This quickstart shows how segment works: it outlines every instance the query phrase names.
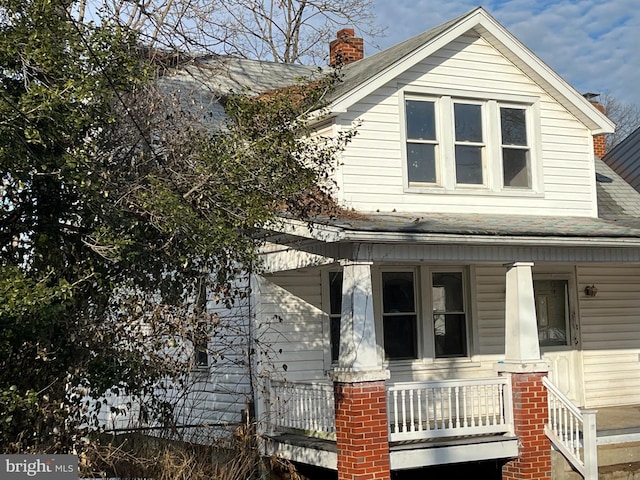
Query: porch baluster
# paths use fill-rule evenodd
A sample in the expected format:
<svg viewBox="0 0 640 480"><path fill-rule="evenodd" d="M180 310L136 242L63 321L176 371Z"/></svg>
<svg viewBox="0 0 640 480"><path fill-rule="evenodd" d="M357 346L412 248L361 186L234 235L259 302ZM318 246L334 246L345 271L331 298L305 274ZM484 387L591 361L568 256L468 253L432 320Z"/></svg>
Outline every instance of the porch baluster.
<svg viewBox="0 0 640 480"><path fill-rule="evenodd" d="M462 388L463 396L462 400L463 410L463 425L465 429L469 426L468 417L468 387L463 386Z"/></svg>
<svg viewBox="0 0 640 480"><path fill-rule="evenodd" d="M448 414L447 412L448 420L448 428L452 429L453 427L453 418L452 397L452 391L449 387L447 390Z"/></svg>
<svg viewBox="0 0 640 480"><path fill-rule="evenodd" d="M414 390L412 389L410 390L409 391L409 400L410 416L410 420L411 424L410 427L410 431L413 432L415 431L415 420L414 411L415 413L414 406Z"/></svg>
<svg viewBox="0 0 640 480"><path fill-rule="evenodd" d="M426 430L431 430L431 423L430 406L429 402L430 398L430 390L425 388L425 406L426 426Z"/></svg>
<svg viewBox="0 0 640 480"><path fill-rule="evenodd" d="M422 390L418 388L416 391L417 408L418 420L418 431L422 431L423 430L422 417Z"/></svg>
<svg viewBox="0 0 640 480"><path fill-rule="evenodd" d="M489 400L489 386L485 384L484 388L485 410L485 425L491 425L490 421Z"/></svg>
<svg viewBox="0 0 640 480"><path fill-rule="evenodd" d="M399 391L395 390L392 392L393 402L393 411L394 415L393 430L394 434L399 432L398 416L398 401L397 403L398 397L398 392Z"/></svg>
<svg viewBox="0 0 640 480"><path fill-rule="evenodd" d="M401 393L402 415L402 422L401 424L402 432L406 432L407 430L407 425L406 404L406 390L402 390Z"/></svg>
<svg viewBox="0 0 640 480"><path fill-rule="evenodd" d="M460 420L460 388L461 387L457 386L454 388L455 394L455 398L456 420L456 428L460 428L461 425Z"/></svg>

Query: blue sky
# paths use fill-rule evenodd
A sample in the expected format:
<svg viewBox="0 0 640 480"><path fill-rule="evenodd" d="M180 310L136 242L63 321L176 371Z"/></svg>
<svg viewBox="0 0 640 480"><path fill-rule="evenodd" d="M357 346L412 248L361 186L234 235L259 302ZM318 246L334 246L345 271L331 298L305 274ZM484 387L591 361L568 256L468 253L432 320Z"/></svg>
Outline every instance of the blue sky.
<svg viewBox="0 0 640 480"><path fill-rule="evenodd" d="M483 7L523 43L580 92L610 93L622 102L640 105L640 0L487 0L481 4L473 0L373 0L378 24L387 28L385 37L374 40L383 49L467 12L479 5ZM366 40L365 54L373 54L378 50L374 44Z"/></svg>

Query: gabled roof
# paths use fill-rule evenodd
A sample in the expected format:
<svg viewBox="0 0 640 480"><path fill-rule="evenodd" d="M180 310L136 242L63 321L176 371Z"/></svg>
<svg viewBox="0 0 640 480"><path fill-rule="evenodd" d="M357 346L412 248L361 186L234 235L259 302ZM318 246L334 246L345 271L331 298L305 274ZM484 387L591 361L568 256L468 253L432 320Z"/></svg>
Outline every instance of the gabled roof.
<svg viewBox="0 0 640 480"><path fill-rule="evenodd" d="M222 97L231 93L257 94L270 90L287 87L323 75L323 70L317 67L242 59L217 55L208 55L194 58L174 69L159 79L160 88L180 101L187 111L197 115L201 114L202 120L215 128L224 128L226 117L223 106L220 101Z"/></svg>
<svg viewBox="0 0 640 480"><path fill-rule="evenodd" d="M578 118L590 129L592 134L613 133L614 125L611 121L518 40L480 6L465 14L374 55L345 66L343 70L343 83L333 92L331 110L338 112L344 111L349 107L427 57L465 33L474 31L490 43L508 59L543 88L551 96Z"/></svg>
<svg viewBox="0 0 640 480"><path fill-rule="evenodd" d="M467 32L472 31L481 36L587 126L592 134L613 133L614 125L611 121L518 40L481 7L477 7L466 14L433 28L376 54L344 66L342 70L342 81L330 95L330 110L337 113L344 111L355 103ZM230 92L259 92L291 85L319 75L328 70L317 67L276 63L212 55L197 58L167 77L167 81L185 90L195 91L200 90L199 95L210 95L216 98Z"/></svg>
<svg viewBox="0 0 640 480"><path fill-rule="evenodd" d="M637 191L604 161L596 158L595 169L599 217L605 219L610 220L629 225L635 225L640 228L640 192Z"/></svg>

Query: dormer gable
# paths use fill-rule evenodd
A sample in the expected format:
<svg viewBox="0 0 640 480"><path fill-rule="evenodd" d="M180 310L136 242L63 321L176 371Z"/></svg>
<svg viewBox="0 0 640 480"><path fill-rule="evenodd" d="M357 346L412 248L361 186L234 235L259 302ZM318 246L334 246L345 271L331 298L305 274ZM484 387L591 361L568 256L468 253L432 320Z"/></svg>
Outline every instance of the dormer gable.
<svg viewBox="0 0 640 480"><path fill-rule="evenodd" d="M365 212L515 214L597 217L598 211L595 178L593 136L613 132L614 125L607 117L522 44L482 8L477 9L377 54L344 66L343 81L331 95L329 109L339 130L359 124L357 136L344 152L338 174L338 202L344 206Z"/></svg>
<svg viewBox="0 0 640 480"><path fill-rule="evenodd" d="M462 35L470 33L481 36L495 48L587 126L593 135L612 133L615 125L580 94L481 7L478 7L463 15L429 30L376 54L345 66L343 72L343 83L332 93L330 111L341 112L424 59Z"/></svg>

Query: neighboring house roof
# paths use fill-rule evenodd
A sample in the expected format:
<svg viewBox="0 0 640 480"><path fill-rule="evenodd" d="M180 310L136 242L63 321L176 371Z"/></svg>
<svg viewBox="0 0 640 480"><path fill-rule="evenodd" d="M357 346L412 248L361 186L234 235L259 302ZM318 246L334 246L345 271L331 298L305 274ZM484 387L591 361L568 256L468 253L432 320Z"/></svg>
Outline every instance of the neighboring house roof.
<svg viewBox="0 0 640 480"><path fill-rule="evenodd" d="M603 157L603 160L635 189L640 191L640 127L630 134Z"/></svg>
<svg viewBox="0 0 640 480"><path fill-rule="evenodd" d="M226 117L220 99L231 93L240 93L255 94L296 84L316 77L322 74L322 70L316 67L251 60L215 55L208 55L194 58L160 78L159 84L166 92L176 96L187 110L193 113L201 112L207 123L222 127Z"/></svg>

